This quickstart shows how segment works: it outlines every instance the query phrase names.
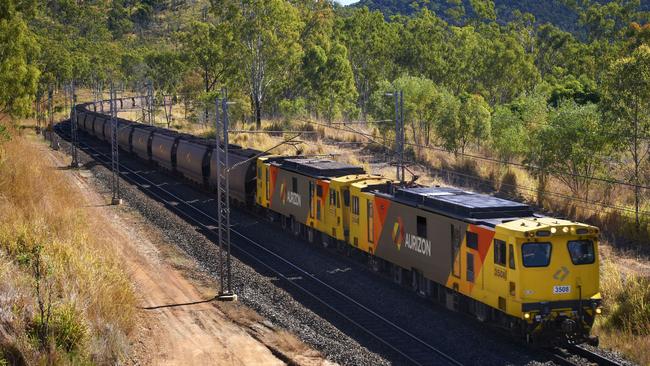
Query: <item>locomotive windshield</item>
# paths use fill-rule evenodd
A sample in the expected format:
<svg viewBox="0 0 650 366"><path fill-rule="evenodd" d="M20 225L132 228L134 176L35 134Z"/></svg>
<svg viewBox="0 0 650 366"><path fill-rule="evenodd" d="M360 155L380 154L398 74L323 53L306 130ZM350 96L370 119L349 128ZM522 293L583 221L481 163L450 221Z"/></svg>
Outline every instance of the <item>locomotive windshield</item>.
<svg viewBox="0 0 650 366"><path fill-rule="evenodd" d="M549 265L551 254L552 244L547 242L537 243L531 243L524 243L522 246L522 253L523 265L526 267L544 267Z"/></svg>
<svg viewBox="0 0 650 366"><path fill-rule="evenodd" d="M574 265L589 264L594 263L595 259L595 255L593 242L590 240L573 240L568 242L568 248L572 261Z"/></svg>

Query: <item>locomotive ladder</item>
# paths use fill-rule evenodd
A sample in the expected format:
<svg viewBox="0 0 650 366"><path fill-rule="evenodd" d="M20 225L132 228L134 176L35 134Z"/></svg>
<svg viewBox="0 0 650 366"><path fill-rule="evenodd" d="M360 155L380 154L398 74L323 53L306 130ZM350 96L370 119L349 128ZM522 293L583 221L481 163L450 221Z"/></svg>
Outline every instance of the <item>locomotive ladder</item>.
<svg viewBox="0 0 650 366"><path fill-rule="evenodd" d="M232 290L232 278L230 244L230 210L229 183L228 124L229 126L227 92L224 88L222 91L222 99L217 98L215 102L215 132L216 146L214 150L216 158L217 198L217 216L219 251L220 287L218 299L225 301L232 301L238 299ZM224 250L226 251L224 264ZM220 108L221 110L222 118L220 118Z"/></svg>

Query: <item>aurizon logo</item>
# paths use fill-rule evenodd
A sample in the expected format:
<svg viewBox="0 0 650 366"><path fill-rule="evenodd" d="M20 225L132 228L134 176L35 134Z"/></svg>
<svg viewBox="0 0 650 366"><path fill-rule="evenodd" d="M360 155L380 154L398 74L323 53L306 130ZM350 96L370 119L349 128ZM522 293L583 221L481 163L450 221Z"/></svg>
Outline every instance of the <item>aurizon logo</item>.
<svg viewBox="0 0 650 366"><path fill-rule="evenodd" d="M398 217L395 223L394 224L392 232L392 239L398 250L399 251L404 243L405 236L404 227L401 217Z"/></svg>

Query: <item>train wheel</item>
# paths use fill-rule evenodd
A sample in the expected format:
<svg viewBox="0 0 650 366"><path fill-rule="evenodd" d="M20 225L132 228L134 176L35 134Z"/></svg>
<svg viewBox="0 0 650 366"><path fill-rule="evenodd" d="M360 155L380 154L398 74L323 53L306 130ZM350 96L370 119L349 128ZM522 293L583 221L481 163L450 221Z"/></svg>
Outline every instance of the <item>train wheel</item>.
<svg viewBox="0 0 650 366"><path fill-rule="evenodd" d="M400 285L402 284L402 268L398 266L394 265L393 265L391 269L393 282L394 282Z"/></svg>
<svg viewBox="0 0 650 366"><path fill-rule="evenodd" d="M368 258L368 266L372 272L379 272L380 270L380 265L377 259L374 255L370 254L367 254Z"/></svg>
<svg viewBox="0 0 650 366"><path fill-rule="evenodd" d="M445 294L445 303L446 307L450 310L455 311L458 309L458 304L457 293L454 291L446 289Z"/></svg>
<svg viewBox="0 0 650 366"><path fill-rule="evenodd" d="M298 222L293 218L291 218L291 225L293 233L295 236L300 237L301 231L301 224Z"/></svg>
<svg viewBox="0 0 650 366"><path fill-rule="evenodd" d="M324 234L322 236L322 245L324 248L328 248L329 247L329 243L330 239L328 235Z"/></svg>
<svg viewBox="0 0 650 366"><path fill-rule="evenodd" d="M348 242L342 241L341 242L344 248L344 252L347 257L351 257L352 255L352 247L347 244L347 243Z"/></svg>
<svg viewBox="0 0 650 366"><path fill-rule="evenodd" d="M281 225L282 229L285 230L287 229L287 224L288 218L284 216L282 216L280 217Z"/></svg>
<svg viewBox="0 0 650 366"><path fill-rule="evenodd" d="M474 307L474 314L477 319L481 322L485 322L489 320L489 311L488 307L484 304L480 302L476 301L473 301Z"/></svg>

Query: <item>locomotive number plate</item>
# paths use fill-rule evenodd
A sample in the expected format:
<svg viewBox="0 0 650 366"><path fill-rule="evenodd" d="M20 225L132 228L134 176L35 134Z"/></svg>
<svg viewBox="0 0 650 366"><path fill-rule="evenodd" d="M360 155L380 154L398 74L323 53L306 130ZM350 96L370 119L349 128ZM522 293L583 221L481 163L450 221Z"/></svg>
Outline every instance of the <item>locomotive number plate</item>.
<svg viewBox="0 0 650 366"><path fill-rule="evenodd" d="M563 285L559 286L554 286L553 289L553 294L567 294L571 292L571 286L567 285Z"/></svg>

